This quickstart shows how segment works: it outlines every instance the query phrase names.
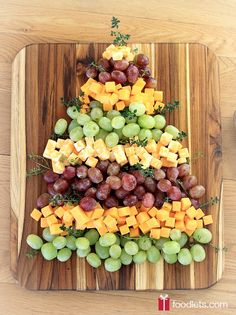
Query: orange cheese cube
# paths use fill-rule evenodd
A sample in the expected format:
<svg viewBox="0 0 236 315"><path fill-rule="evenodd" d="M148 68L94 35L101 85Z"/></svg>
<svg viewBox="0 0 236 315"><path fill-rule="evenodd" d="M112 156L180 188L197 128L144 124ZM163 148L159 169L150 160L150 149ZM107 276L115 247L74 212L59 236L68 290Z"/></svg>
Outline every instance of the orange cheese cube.
<svg viewBox="0 0 236 315"><path fill-rule="evenodd" d="M127 89L123 88L118 91L118 95L119 99L124 101L128 101L130 96L130 91Z"/></svg>
<svg viewBox="0 0 236 315"><path fill-rule="evenodd" d="M49 226L47 222L47 218L43 218L43 216L40 220L40 226L41 228L45 228Z"/></svg>
<svg viewBox="0 0 236 315"><path fill-rule="evenodd" d="M118 215L121 217L125 216L129 216L130 214L130 208L128 207L121 207L123 208L118 208Z"/></svg>
<svg viewBox="0 0 236 315"><path fill-rule="evenodd" d="M163 100L163 91L154 91L153 96L154 96L154 100L157 101L162 102Z"/></svg>
<svg viewBox="0 0 236 315"><path fill-rule="evenodd" d="M50 226L50 225L58 223L58 221L55 215L53 214L51 215L46 218L47 220L48 226Z"/></svg>
<svg viewBox="0 0 236 315"><path fill-rule="evenodd" d="M172 204L172 211L179 212L181 211L181 202L179 201L173 201Z"/></svg>
<svg viewBox="0 0 236 315"><path fill-rule="evenodd" d="M97 94L101 93L103 88L102 86L103 85L98 82L93 82L89 87L89 91L93 93Z"/></svg>
<svg viewBox="0 0 236 315"><path fill-rule="evenodd" d="M119 226L121 226L125 224L126 224L126 217L124 216L125 217L120 217L118 215L117 219L117 222Z"/></svg>
<svg viewBox="0 0 236 315"><path fill-rule="evenodd" d="M124 235L129 233L130 231L128 225L125 224L125 225L120 226L119 229L121 234Z"/></svg>
<svg viewBox="0 0 236 315"><path fill-rule="evenodd" d="M117 226L113 226L111 227L107 227L108 231L111 233L115 233L119 231L119 228Z"/></svg>
<svg viewBox="0 0 236 315"><path fill-rule="evenodd" d="M202 210L203 209L198 208L200 209L197 209L196 212L195 217L197 220L202 218L202 216L203 218L205 214L204 213Z"/></svg>
<svg viewBox="0 0 236 315"><path fill-rule="evenodd" d="M191 203L191 202L189 198L182 198L181 201L181 209L184 211L188 209L189 207L190 209Z"/></svg>
<svg viewBox="0 0 236 315"><path fill-rule="evenodd" d="M148 213L151 217L155 217L158 211L159 210L155 207L151 208L148 212Z"/></svg>
<svg viewBox="0 0 236 315"><path fill-rule="evenodd" d="M40 212L39 210L35 208L35 210L34 208L30 215L35 221L39 221L42 216L41 210Z"/></svg>
<svg viewBox="0 0 236 315"><path fill-rule="evenodd" d="M162 204L162 209L164 210L171 211L172 209L172 204L167 202L164 202L163 206Z"/></svg>
<svg viewBox="0 0 236 315"><path fill-rule="evenodd" d="M160 227L160 223L158 219L157 221L157 219L153 217L153 218L150 219L146 221L146 223L150 229L151 229L155 228Z"/></svg>
<svg viewBox="0 0 236 315"><path fill-rule="evenodd" d="M139 95L137 94L141 93L142 89L140 86L136 86L135 84L132 86L131 95Z"/></svg>
<svg viewBox="0 0 236 315"><path fill-rule="evenodd" d="M157 148L157 144L154 139L149 139L148 142L147 146L144 148L146 149L148 153L152 153L156 152Z"/></svg>
<svg viewBox="0 0 236 315"><path fill-rule="evenodd" d="M119 214L118 216L118 209L115 207L105 210L104 215L104 216L108 216L109 215L114 218L118 218Z"/></svg>
<svg viewBox="0 0 236 315"><path fill-rule="evenodd" d="M130 237L139 237L140 235L140 231L138 227L134 228L135 227L131 228L130 229Z"/></svg>
<svg viewBox="0 0 236 315"><path fill-rule="evenodd" d="M116 85L114 81L110 81L112 82L106 82L105 85L105 90L107 93L112 92L110 93L115 92L116 89Z"/></svg>
<svg viewBox="0 0 236 315"><path fill-rule="evenodd" d="M190 237L194 232L194 230L191 230L185 229L185 233Z"/></svg>
<svg viewBox="0 0 236 315"><path fill-rule="evenodd" d="M186 229L189 230L195 230L197 227L197 222L198 221L194 220L191 219L187 221L185 227L186 225Z"/></svg>
<svg viewBox="0 0 236 315"><path fill-rule="evenodd" d="M117 222L116 219L109 215L105 217L103 221L104 222L106 226L111 228L115 226L116 226Z"/></svg>
<svg viewBox="0 0 236 315"><path fill-rule="evenodd" d="M53 214L53 210L51 206L49 205L44 207L41 209L41 211L44 217L48 217L49 215Z"/></svg>
<svg viewBox="0 0 236 315"><path fill-rule="evenodd" d="M154 167L152 168L160 169L162 165L162 164L161 160L157 159L159 158L153 157L151 161L150 166ZM154 154L155 153L151 154L154 155Z"/></svg>
<svg viewBox="0 0 236 315"><path fill-rule="evenodd" d="M179 231L184 231L185 229L185 225L183 221L176 221L175 224L175 228L181 230Z"/></svg>
<svg viewBox="0 0 236 315"><path fill-rule="evenodd" d="M174 217L176 217L174 218L178 221L183 221L186 213L183 211L178 211L180 212L176 212Z"/></svg>
<svg viewBox="0 0 236 315"><path fill-rule="evenodd" d="M134 86L138 86L142 88L140 89L143 89L145 87L146 83L144 79L142 78L137 78L139 79L135 82Z"/></svg>
<svg viewBox="0 0 236 315"><path fill-rule="evenodd" d="M60 223L56 223L58 224L54 224L50 225L49 230L50 228L50 233L53 235L57 235L62 233L61 226L63 225Z"/></svg>
<svg viewBox="0 0 236 315"><path fill-rule="evenodd" d="M140 225L145 222L149 220L150 218L150 217L147 212L140 212L136 217L137 220Z"/></svg>
<svg viewBox="0 0 236 315"><path fill-rule="evenodd" d="M136 207L135 206L131 206L133 207L130 207L130 215L133 216L131 215L136 216L134 215L138 214L138 211Z"/></svg>
<svg viewBox="0 0 236 315"><path fill-rule="evenodd" d="M65 212L64 208L62 207L58 207L55 211L54 213L57 217L61 219L63 216Z"/></svg>
<svg viewBox="0 0 236 315"><path fill-rule="evenodd" d="M162 237L169 238L170 233L171 229L166 227L161 227L160 232L160 236Z"/></svg>
<svg viewBox="0 0 236 315"><path fill-rule="evenodd" d="M125 107L126 106L124 102L125 101L120 101L116 103L115 106L116 110L118 111L122 111Z"/></svg>
<svg viewBox="0 0 236 315"><path fill-rule="evenodd" d="M112 106L116 104L117 103L119 99L117 94L115 93L113 93L110 97L110 103Z"/></svg>
<svg viewBox="0 0 236 315"><path fill-rule="evenodd" d="M147 224L147 222L144 222L140 224L139 227L143 234L145 234L149 232L150 230L150 228Z"/></svg>
<svg viewBox="0 0 236 315"><path fill-rule="evenodd" d="M98 227L97 228L98 231L101 236L105 235L108 231L107 226L106 228L105 224L102 225Z"/></svg>
<svg viewBox="0 0 236 315"><path fill-rule="evenodd" d="M70 212L74 218L77 222L75 222L81 225L85 225L84 224L90 221L90 218L88 218L84 211L78 206L74 207L74 208L70 210Z"/></svg>
<svg viewBox="0 0 236 315"><path fill-rule="evenodd" d="M73 219L73 217L69 211L66 211L63 216L63 221L70 224L71 225L72 225Z"/></svg>
<svg viewBox="0 0 236 315"><path fill-rule="evenodd" d="M213 220L212 215L207 215L203 217L203 219L204 225L208 225L213 223Z"/></svg>
<svg viewBox="0 0 236 315"><path fill-rule="evenodd" d="M167 218L165 222L165 226L168 227L174 228L175 226L175 218L174 217L170 217L168 218Z"/></svg>
<svg viewBox="0 0 236 315"><path fill-rule="evenodd" d="M204 220L201 219L197 220L197 229L200 228L204 227L203 226L203 221Z"/></svg>
<svg viewBox="0 0 236 315"><path fill-rule="evenodd" d="M86 226L86 228L90 229L91 228L95 228L94 220L92 220L90 221L85 224Z"/></svg>
<svg viewBox="0 0 236 315"><path fill-rule="evenodd" d="M192 206L186 210L186 213L189 218L192 219L196 216L197 210Z"/></svg>
<svg viewBox="0 0 236 315"><path fill-rule="evenodd" d="M160 220L162 222L166 220L169 216L169 212L165 210L158 210L157 213L156 218Z"/></svg>
<svg viewBox="0 0 236 315"><path fill-rule="evenodd" d="M106 111L111 111L113 108L113 106L109 103L103 103L103 110Z"/></svg>
<svg viewBox="0 0 236 315"><path fill-rule="evenodd" d="M153 96L154 94L154 88L145 88L144 93L148 95Z"/></svg>
<svg viewBox="0 0 236 315"><path fill-rule="evenodd" d="M178 152L182 147L182 144L180 142L173 140L171 140L168 146L169 150L174 153Z"/></svg>
<svg viewBox="0 0 236 315"><path fill-rule="evenodd" d="M161 229L151 229L150 233L150 237L154 239L160 239L161 233Z"/></svg>
<svg viewBox="0 0 236 315"><path fill-rule="evenodd" d="M137 224L137 221L134 215L133 215L131 216L130 216L126 218L126 223L128 227L133 226Z"/></svg>
<svg viewBox="0 0 236 315"><path fill-rule="evenodd" d="M102 217L104 212L104 209L103 209L99 207L100 208L95 208L94 213L93 211L92 219L97 219Z"/></svg>
<svg viewBox="0 0 236 315"><path fill-rule="evenodd" d="M169 144L171 141L173 137L172 135L166 132L165 132L161 135L160 142L161 144L165 146ZM169 152L169 149L168 150Z"/></svg>

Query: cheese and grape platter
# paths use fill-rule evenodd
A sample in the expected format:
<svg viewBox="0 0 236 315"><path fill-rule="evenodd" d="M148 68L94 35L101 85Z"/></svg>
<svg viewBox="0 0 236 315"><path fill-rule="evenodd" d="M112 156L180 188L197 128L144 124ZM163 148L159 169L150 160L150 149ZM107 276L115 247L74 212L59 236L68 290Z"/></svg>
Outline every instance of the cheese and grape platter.
<svg viewBox="0 0 236 315"><path fill-rule="evenodd" d="M222 166L218 63L216 57L206 46L198 44L152 43L131 43L130 34L122 33L119 18L113 17L111 21L112 43L35 44L23 48L17 55L13 63L12 78L11 189L11 270L20 285L29 289L40 290L148 290L209 288L220 279L224 262L222 192Z"/></svg>

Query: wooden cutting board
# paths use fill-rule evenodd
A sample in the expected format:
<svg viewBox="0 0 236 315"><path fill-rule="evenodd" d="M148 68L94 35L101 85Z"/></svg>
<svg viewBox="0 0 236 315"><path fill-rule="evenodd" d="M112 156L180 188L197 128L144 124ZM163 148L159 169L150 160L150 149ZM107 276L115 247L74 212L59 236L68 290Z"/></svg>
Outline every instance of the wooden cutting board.
<svg viewBox="0 0 236 315"><path fill-rule="evenodd" d="M41 176L33 177L26 179L26 169L33 166L26 160L26 155L30 153L42 154L46 143L51 134L56 120L60 117L65 116L65 109L60 100L61 97L70 98L78 95L80 86L86 79L81 73L84 64L98 59L105 48L108 44L39 44L25 47L18 54L13 62L12 85L12 118L11 147L12 151L11 170L11 268L15 277L24 288L39 290L53 289L86 290L116 290L120 289L135 290L191 289L208 288L218 281L221 276L223 268L223 250L216 250L213 246L223 248L223 220L222 203L209 207L206 214L213 214L214 224L209 227L213 233L213 245L207 247L207 259L201 263L193 263L189 266L173 265L168 265L161 260L156 264L133 265L122 268L119 272L109 273L102 268L95 270L88 265L84 260L74 256L67 263L61 263L57 261L47 262L39 255L31 259L26 257L27 249L26 238L29 233L41 233L37 223L30 218L30 213L35 206L37 196L46 191ZM153 75L158 78L158 89L164 90L164 102L179 100L181 105L175 112L167 115L168 122L175 124L178 128L187 132L188 136L184 143L190 148L192 173L198 177L199 182L206 187L206 195L204 201L216 196L222 197L222 163L218 65L215 55L205 46L198 44L133 44L132 46L150 57L150 66L153 71Z"/></svg>

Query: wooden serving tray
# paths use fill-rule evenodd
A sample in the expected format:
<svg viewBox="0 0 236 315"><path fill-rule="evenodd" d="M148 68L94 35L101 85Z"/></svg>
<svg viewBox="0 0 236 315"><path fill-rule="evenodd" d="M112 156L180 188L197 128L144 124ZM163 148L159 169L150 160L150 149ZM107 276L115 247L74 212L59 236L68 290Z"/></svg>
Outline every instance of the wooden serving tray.
<svg viewBox="0 0 236 315"><path fill-rule="evenodd" d="M168 265L161 260L156 264L133 265L122 268L119 272L109 273L102 268L95 270L86 263L84 259L78 258L74 254L71 260L65 263L61 263L57 261L47 262L39 254L31 260L25 256L28 250L25 239L29 233L41 233L38 224L30 218L30 213L35 206L37 196L46 191L46 187L42 180L41 176L33 177L26 179L26 169L32 166L26 159L26 155L30 153L42 154L46 143L52 132L55 122L59 117L66 116L65 109L60 100L61 97L70 98L78 95L80 86L86 79L80 72L85 62L97 60L108 44L38 44L25 47L17 55L13 64L12 85L11 178L11 270L21 286L36 290L60 289L77 290L148 290L208 288L218 281L221 276L223 268L223 254L221 250L217 252L213 246L207 246L207 259L201 263L193 263L189 266L181 266L180 264ZM133 44L132 47L150 56L150 66L153 71L153 75L158 78L158 89L164 90L164 102L179 100L181 104L180 108L173 113L167 115L167 120L188 133L188 137L184 144L188 146L192 156L191 161L192 173L198 177L199 182L206 187L206 195L204 200L209 200L213 196L222 196L222 163L218 65L215 55L205 46L198 44ZM213 234L213 244L222 248L223 244L223 214L222 203L208 208L207 213L213 214L214 224L209 227ZM199 152L203 152L203 157L195 158Z"/></svg>

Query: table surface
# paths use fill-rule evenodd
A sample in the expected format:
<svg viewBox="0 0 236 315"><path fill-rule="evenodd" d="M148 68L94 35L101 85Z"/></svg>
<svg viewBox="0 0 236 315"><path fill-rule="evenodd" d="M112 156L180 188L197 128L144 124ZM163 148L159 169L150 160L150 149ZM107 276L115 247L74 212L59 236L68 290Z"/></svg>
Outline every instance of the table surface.
<svg viewBox="0 0 236 315"><path fill-rule="evenodd" d="M227 249L225 256L225 271L221 280L210 289L195 291L171 291L167 292L172 300L183 301L228 302L228 309L217 310L217 314L234 314L236 309L236 266L235 261L236 257L235 230L236 217L234 213L236 205L235 183L236 171L235 157L236 153L236 132L233 121L233 114L236 109L235 95L236 81L236 0L197 0L167 0L163 1L151 0L145 2L138 0L89 0L6 0L0 0L0 104L1 108L0 121L0 168L1 172L0 181L0 218L1 222L0 237L0 297L1 313L5 315L23 315L65 314L65 306L69 315L79 314L88 315L96 313L117 315L124 311L126 315L137 314L135 315L157 314L156 302L159 292L132 292L128 291L86 293L63 291L40 292L28 291L19 287L10 272L9 265L9 219L10 207L9 186L10 164L10 105L11 83L11 64L17 52L24 46L32 43L47 42L110 42L109 29L111 16L116 15L122 20L121 29L132 35L132 42L196 42L205 44L218 55L220 69L222 127L224 163L224 215L225 245ZM198 310L185 308L169 312L176 314L197 314ZM202 314L209 314L214 311L210 309L203 309Z"/></svg>

